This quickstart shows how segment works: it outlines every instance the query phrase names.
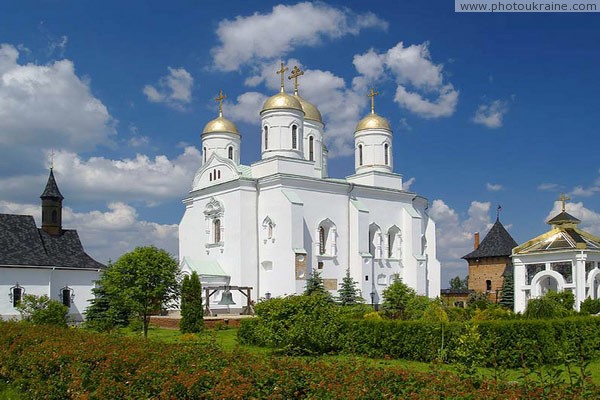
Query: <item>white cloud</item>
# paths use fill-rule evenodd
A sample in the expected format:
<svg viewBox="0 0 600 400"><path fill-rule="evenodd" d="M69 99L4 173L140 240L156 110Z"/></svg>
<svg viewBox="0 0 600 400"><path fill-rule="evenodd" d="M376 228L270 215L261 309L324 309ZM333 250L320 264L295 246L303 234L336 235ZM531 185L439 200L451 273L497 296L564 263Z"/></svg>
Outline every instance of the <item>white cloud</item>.
<svg viewBox="0 0 600 400"><path fill-rule="evenodd" d="M574 196L589 197L600 191L600 186L593 186L586 188L585 188L581 186L577 186L569 193Z"/></svg>
<svg viewBox="0 0 600 400"><path fill-rule="evenodd" d="M10 157L19 154L35 152L44 147L59 147L77 151L91 149L100 144L106 144L115 133L115 122L102 102L91 94L89 81L80 79L75 73L75 68L71 60L55 61L46 65L26 64L18 64L19 51L11 44L0 44L0 133L0 157L4 152Z"/></svg>
<svg viewBox="0 0 600 400"><path fill-rule="evenodd" d="M184 109L185 105L190 103L192 98L191 91L193 84L193 78L191 74L183 68L174 68L168 67L169 75L160 78L157 87L150 85L144 86L143 91L149 101L157 103L164 103L176 109Z"/></svg>
<svg viewBox="0 0 600 400"><path fill-rule="evenodd" d="M224 112L227 118L229 118L235 121L241 121L254 124L258 124L260 122L259 113L263 105L267 98L264 94L257 92L247 92L239 96L238 96L235 103L226 101L224 107Z"/></svg>
<svg viewBox="0 0 600 400"><path fill-rule="evenodd" d="M486 183L486 189L489 191L493 192L500 191L504 189L503 185L499 184Z"/></svg>
<svg viewBox="0 0 600 400"><path fill-rule="evenodd" d="M69 200L74 202L83 201L134 201L152 205L165 201L182 198L189 190L195 172L201 164L201 154L195 147L186 147L180 155L173 159L160 155L153 158L140 154L132 159L115 160L102 157L93 157L86 159L75 153L64 151L56 152L54 160L54 173L63 194L68 193ZM0 178L0 187L6 188L4 199L20 200L34 196L43 188L48 176L46 171L43 175L27 175L4 178Z"/></svg>
<svg viewBox="0 0 600 400"><path fill-rule="evenodd" d="M270 13L263 14L257 13L246 17L238 16L233 20L224 20L219 23L217 34L220 45L212 49L213 60L217 67L226 71L234 71L247 62L271 60L284 56L298 47L303 46L316 47L326 39L336 39L349 34L356 35L364 28L380 28L387 29L388 23L371 13L356 14L345 8L341 9L322 3L303 2L293 5L275 5Z"/></svg>
<svg viewBox="0 0 600 400"><path fill-rule="evenodd" d="M416 180L416 178L415 177L411 177L411 178L403 182L402 189L408 191L409 191L411 186L413 185Z"/></svg>
<svg viewBox="0 0 600 400"><path fill-rule="evenodd" d="M580 228L599 237L600 235L600 213L585 207L583 202L573 202L565 204L565 209L568 213L581 220ZM555 201L552 209L546 217L545 222L557 215L562 211L562 201Z"/></svg>
<svg viewBox="0 0 600 400"><path fill-rule="evenodd" d="M368 86L389 76L395 80L397 85L394 101L410 111L424 118L436 118L449 116L454 113L458 102L459 93L451 83L444 83L443 65L433 63L427 42L417 45L404 46L403 42L399 42L396 46L383 53L377 53L373 48L363 54L355 55L353 61L355 67L360 75L353 80L353 86L356 91L364 92Z"/></svg>
<svg viewBox="0 0 600 400"><path fill-rule="evenodd" d="M555 191L559 189L560 187L561 186L555 183L543 183L539 185L538 185L537 189L541 191Z"/></svg>
<svg viewBox="0 0 600 400"><path fill-rule="evenodd" d="M473 117L473 122L483 125L489 128L498 128L502 126L503 122L503 118L508 111L508 105L506 101L499 100L495 100L488 104L483 104L479 106Z"/></svg>
<svg viewBox="0 0 600 400"><path fill-rule="evenodd" d="M88 212L76 212L68 207L63 208L63 229L77 229L83 245L87 253L98 261L105 263L109 260L115 260L126 252L133 250L136 246L153 245L166 250L177 257L178 251L178 226L174 224L160 224L139 219L136 209L130 205L120 202L114 202L107 205L108 210L102 211L96 210ZM33 215L39 227L41 218L41 209L39 205L13 203L5 201L0 201L0 212L7 213Z"/></svg>
<svg viewBox="0 0 600 400"><path fill-rule="evenodd" d="M474 201L470 205L467 214L467 218L462 220L456 211L448 206L443 200L434 200L430 208L429 213L431 217L436 223L437 252L438 258L442 264L442 287L447 287L449 279L457 275L466 276L467 263L460 258L473 250L473 233L480 232L482 239L492 226L490 215L491 203Z"/></svg>

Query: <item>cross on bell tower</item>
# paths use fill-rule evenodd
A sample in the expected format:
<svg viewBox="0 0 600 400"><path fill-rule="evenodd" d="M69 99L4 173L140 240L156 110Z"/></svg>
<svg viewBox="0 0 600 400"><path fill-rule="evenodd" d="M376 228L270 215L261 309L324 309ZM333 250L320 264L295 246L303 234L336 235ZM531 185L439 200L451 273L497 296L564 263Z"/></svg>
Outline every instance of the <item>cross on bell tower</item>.
<svg viewBox="0 0 600 400"><path fill-rule="evenodd" d="M379 92L376 92L373 87L367 95L367 97L370 97L371 101L371 113L374 114L374 100L375 96L379 95Z"/></svg>
<svg viewBox="0 0 600 400"><path fill-rule="evenodd" d="M562 212L565 212L566 208L566 202L567 200L571 200L572 199L564 194L566 193L562 193L558 200L562 202Z"/></svg>
<svg viewBox="0 0 600 400"><path fill-rule="evenodd" d="M298 66L294 66L294 67L291 74L288 78L289 80L294 79L294 94L298 96L298 85L299 87L298 81L298 77L304 75L304 71L301 70Z"/></svg>
<svg viewBox="0 0 600 400"><path fill-rule="evenodd" d="M283 94L284 90L284 73L289 70L288 67L285 67L283 62L281 62L280 66L280 70L276 71L278 72L276 73L281 75L281 90L280 90Z"/></svg>

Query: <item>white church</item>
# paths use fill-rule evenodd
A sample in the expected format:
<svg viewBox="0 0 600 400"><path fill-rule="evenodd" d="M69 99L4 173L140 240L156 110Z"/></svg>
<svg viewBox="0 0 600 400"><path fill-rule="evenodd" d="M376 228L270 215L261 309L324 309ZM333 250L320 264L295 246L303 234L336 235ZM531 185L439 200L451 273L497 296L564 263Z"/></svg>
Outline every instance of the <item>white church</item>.
<svg viewBox="0 0 600 400"><path fill-rule="evenodd" d="M288 79L295 79L294 96L285 92L284 75L287 70L281 63L281 91L267 99L260 112L261 159L248 166L240 164L241 136L235 124L223 116L221 92L219 98L219 116L206 124L202 133L202 164L195 175L191 190L184 200L185 212L179 226L179 255L183 273L197 271L204 286L226 285L252 287L252 300L303 293L308 276L316 269L321 274L326 288L335 296L348 269L367 303L380 304L383 291L397 276L423 296L436 297L440 295L440 264L436 256L435 222L428 216L428 200L402 188L402 175L393 172L393 135L388 121L374 112L374 93L371 89L371 112L358 122L354 133L355 149L355 173L343 179L330 178L327 172L328 158L325 126L318 108L298 95L298 77L304 73L295 66ZM240 295L233 295L237 305L245 301ZM211 302L220 300L216 294Z"/></svg>

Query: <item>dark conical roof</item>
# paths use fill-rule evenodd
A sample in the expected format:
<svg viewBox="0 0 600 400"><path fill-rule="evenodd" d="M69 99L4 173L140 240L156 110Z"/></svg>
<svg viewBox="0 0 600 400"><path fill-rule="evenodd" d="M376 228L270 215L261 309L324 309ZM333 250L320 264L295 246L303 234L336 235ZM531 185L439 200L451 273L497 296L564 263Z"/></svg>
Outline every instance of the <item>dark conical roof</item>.
<svg viewBox="0 0 600 400"><path fill-rule="evenodd" d="M60 192L60 191L55 180L53 173L53 169L51 167L49 177L45 188L44 191L40 197L40 198L44 199L45 198L57 198L61 200L65 199L64 198Z"/></svg>
<svg viewBox="0 0 600 400"><path fill-rule="evenodd" d="M482 241L478 248L472 252L462 257L462 258L467 260L471 259L491 257L495 257L510 256L512 253L512 249L518 246L518 245L499 220L498 218L495 223Z"/></svg>

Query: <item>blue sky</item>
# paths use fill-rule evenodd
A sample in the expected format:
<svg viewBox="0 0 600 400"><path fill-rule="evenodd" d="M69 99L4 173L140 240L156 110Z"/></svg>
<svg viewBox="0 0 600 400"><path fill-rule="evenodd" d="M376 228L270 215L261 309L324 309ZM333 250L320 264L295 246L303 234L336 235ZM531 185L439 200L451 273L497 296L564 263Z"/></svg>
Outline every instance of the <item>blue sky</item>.
<svg viewBox="0 0 600 400"><path fill-rule="evenodd" d="M587 230L600 236L599 112L600 30L596 14L556 13L455 14L453 1L410 2L369 1L297 3L231 1L113 2L24 1L0 3L0 212L39 214L39 202L52 150L58 183L66 198L65 226L77 228L89 252L101 261L113 260L136 245L153 243L177 253L177 226L183 212L181 202L199 165L200 134L204 124L217 115L215 98L221 88L227 96L224 114L236 122L242 134L242 163L249 164L259 158L258 111L264 98L276 92L278 77L274 72L281 59L290 66L298 64L307 72L300 82L300 93L319 107L325 118L331 176L340 177L353 173L352 134L357 121L368 112L367 88L372 85L382 94L376 98L376 112L388 118L394 131L394 168L410 184L408 188L430 199L430 211L438 224L438 253L443 265L443 287L451 276L466 274L466 263L458 258L471 250L473 231L486 232L495 219L497 205L502 204L501 219L519 244L548 229L544 221L560 207L555 200L565 191L572 199L567 208Z"/></svg>

